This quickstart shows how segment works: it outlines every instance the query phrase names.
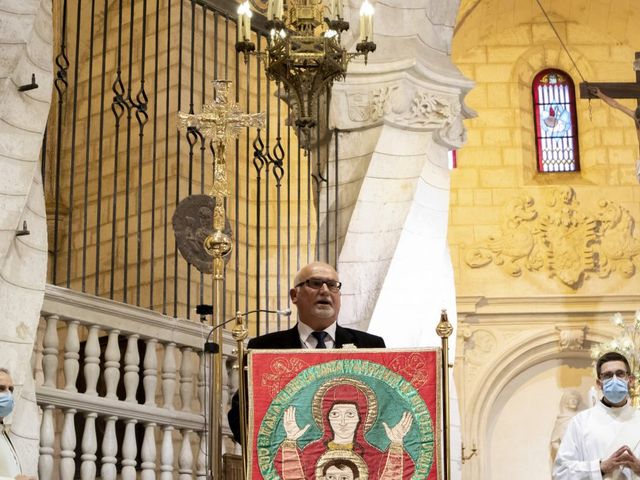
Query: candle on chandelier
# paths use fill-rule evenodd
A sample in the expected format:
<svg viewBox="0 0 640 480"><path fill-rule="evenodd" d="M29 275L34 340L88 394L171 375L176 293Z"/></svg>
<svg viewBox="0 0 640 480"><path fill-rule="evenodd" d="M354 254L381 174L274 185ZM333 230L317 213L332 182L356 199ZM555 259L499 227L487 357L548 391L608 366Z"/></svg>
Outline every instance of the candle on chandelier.
<svg viewBox="0 0 640 480"><path fill-rule="evenodd" d="M245 41L249 41L251 37L251 20L252 14L248 0L239 5L238 9L237 40L239 42Z"/></svg>
<svg viewBox="0 0 640 480"><path fill-rule="evenodd" d="M360 35L359 39L361 43L365 41L372 42L373 40L373 21L374 9L372 5L367 1L369 0L364 0L360 9Z"/></svg>
<svg viewBox="0 0 640 480"><path fill-rule="evenodd" d="M250 10L249 10L245 17L244 26L245 30L244 34L247 41L249 41L251 37L251 18L252 14Z"/></svg>
<svg viewBox="0 0 640 480"><path fill-rule="evenodd" d="M269 0L267 7L267 19L272 20L276 19L281 20L283 15L283 0Z"/></svg>
<svg viewBox="0 0 640 480"><path fill-rule="evenodd" d="M342 0L332 0L331 5L331 12L334 19L338 19L343 17L343 4Z"/></svg>

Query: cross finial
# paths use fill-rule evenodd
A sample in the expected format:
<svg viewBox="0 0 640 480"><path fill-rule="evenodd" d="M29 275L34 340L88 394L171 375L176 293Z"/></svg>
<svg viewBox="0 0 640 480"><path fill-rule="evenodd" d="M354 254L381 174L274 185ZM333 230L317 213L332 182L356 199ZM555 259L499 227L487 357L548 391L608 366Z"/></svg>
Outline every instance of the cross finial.
<svg viewBox="0 0 640 480"><path fill-rule="evenodd" d="M262 112L251 114L242 113L238 104L229 100L228 92L230 81L224 80L214 80L214 99L211 103L203 105L201 113L195 114L179 112L180 125L183 130L196 129L206 138L211 140L215 143L226 142L237 137L242 128L247 127L263 128L266 115Z"/></svg>

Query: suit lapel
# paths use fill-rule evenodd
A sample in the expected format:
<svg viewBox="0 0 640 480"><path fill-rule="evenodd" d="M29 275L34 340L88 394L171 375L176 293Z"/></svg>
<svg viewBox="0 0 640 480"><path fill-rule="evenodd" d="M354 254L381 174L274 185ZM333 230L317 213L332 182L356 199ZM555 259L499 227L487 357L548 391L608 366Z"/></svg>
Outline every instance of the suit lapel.
<svg viewBox="0 0 640 480"><path fill-rule="evenodd" d="M335 348L342 348L346 344L354 344L356 343L353 337L349 331L343 328L336 324L336 329Z"/></svg>
<svg viewBox="0 0 640 480"><path fill-rule="evenodd" d="M286 334L283 339L284 340L282 348L297 349L303 348L300 340L300 336L298 331L297 324L294 327L284 332Z"/></svg>

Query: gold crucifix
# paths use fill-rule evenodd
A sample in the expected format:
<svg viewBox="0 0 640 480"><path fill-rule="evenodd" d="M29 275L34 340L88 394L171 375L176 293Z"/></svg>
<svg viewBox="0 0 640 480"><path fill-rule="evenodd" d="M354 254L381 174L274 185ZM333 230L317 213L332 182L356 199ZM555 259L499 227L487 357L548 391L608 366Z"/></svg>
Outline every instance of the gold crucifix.
<svg viewBox="0 0 640 480"><path fill-rule="evenodd" d="M251 127L263 128L265 120L265 113L243 114L239 106L228 99L229 81L214 80L214 98L211 103L203 105L202 112L198 114L178 112L180 128L184 133L195 130L205 139L210 141L213 148L213 184L209 195L213 201L213 232L204 239L202 247L213 259L214 303L214 314L211 332L218 346L213 370L212 387L209 392L211 409L209 417L209 478L221 478L222 465L221 457L222 434L220 416L222 409L222 347L223 337L221 328L224 324L222 305L223 301L223 286L224 257L229 254L232 248L231 235L225 232L226 215L224 205L225 198L229 195L229 188L226 169L226 147L228 142L238 136L242 128ZM198 196L192 196L180 202L188 202Z"/></svg>
<svg viewBox="0 0 640 480"><path fill-rule="evenodd" d="M182 131L196 129L205 138L212 142L214 154L213 169L213 182L210 195L215 201L215 206L213 222L214 234L205 241L205 249L216 259L228 254L231 248L231 239L224 233L225 219L224 200L229 194L229 188L226 169L226 146L229 141L237 137L242 128L250 127L263 128L265 120L265 113L243 114L238 104L229 100L228 93L230 81L222 80L214 80L214 98L213 102L203 105L201 114L191 114L180 112L178 114Z"/></svg>

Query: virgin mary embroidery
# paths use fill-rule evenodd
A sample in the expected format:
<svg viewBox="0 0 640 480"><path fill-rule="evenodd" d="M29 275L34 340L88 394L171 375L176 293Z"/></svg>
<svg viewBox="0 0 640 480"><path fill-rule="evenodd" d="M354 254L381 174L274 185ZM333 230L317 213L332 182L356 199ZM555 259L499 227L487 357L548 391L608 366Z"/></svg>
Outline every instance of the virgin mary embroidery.
<svg viewBox="0 0 640 480"><path fill-rule="evenodd" d="M304 352L291 354L254 352L250 361L250 479L285 480L380 480L439 479L434 431L437 408L437 360L434 351L419 352L379 351L339 353Z"/></svg>
<svg viewBox="0 0 640 480"><path fill-rule="evenodd" d="M281 447L276 460L276 466L283 480L315 479L323 479L326 475L325 467L330 461L345 460L352 462L357 468L353 478L364 480L400 480L411 477L415 468L412 460L403 450L402 441L411 427L412 417L409 412L404 412L400 421L393 428L383 423L391 444L385 453L369 443L364 436L369 432L377 416L377 399L372 389L362 382L344 376L323 385L314 396L312 407L314 420L323 433L321 438L309 444L300 451L295 442L310 426L298 427L295 417L295 407L289 407L285 413L284 426L287 436Z"/></svg>

